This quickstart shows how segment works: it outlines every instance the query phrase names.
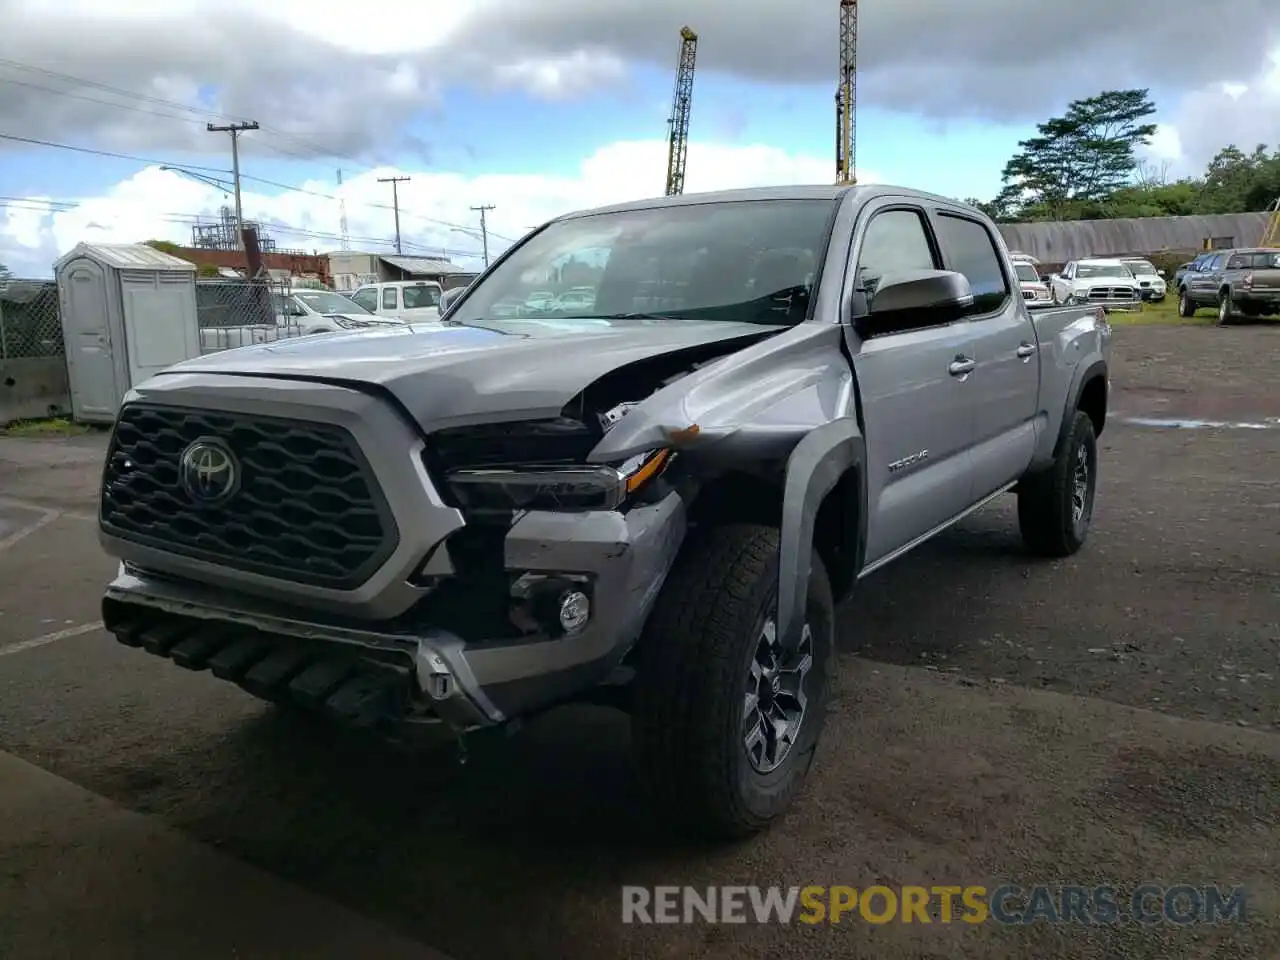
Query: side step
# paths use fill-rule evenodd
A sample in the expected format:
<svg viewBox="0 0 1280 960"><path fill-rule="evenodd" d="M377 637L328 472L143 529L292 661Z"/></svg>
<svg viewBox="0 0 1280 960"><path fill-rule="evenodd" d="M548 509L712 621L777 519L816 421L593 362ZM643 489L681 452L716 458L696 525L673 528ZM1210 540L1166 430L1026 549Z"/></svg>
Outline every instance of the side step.
<svg viewBox="0 0 1280 960"><path fill-rule="evenodd" d="M258 698L276 702L292 702L321 713L346 726L391 732L409 717L415 683L411 655L374 657L341 644L269 633L233 624L200 619L103 600L104 625L121 643L167 659L191 671L210 670L215 676L234 683Z"/></svg>

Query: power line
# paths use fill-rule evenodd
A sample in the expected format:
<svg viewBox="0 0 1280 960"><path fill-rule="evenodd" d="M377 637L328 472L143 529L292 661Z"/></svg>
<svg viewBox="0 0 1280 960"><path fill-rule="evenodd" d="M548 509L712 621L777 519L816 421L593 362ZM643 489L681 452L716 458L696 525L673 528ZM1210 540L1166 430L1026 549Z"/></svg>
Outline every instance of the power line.
<svg viewBox="0 0 1280 960"><path fill-rule="evenodd" d="M202 165L182 163L113 152L94 148L61 143L0 132L0 140L67 151L159 167L170 166L220 174L231 174L233 170ZM341 200L338 196L248 174L241 174L240 179L300 194L337 202ZM474 229L461 224L430 217L409 211L400 211L403 215L416 218L428 223L463 231ZM360 205L378 209L392 210L393 206L369 201L358 201ZM513 238L490 231L490 237L510 243L515 242Z"/></svg>
<svg viewBox="0 0 1280 960"><path fill-rule="evenodd" d="M87 87L98 89L126 98L182 111L192 115L191 122L200 123L209 117L237 123L244 119L201 107L197 107L177 101L125 89L101 82L56 71L6 58L0 58L0 65ZM265 124L261 129L283 139L290 140L316 153L345 159L366 170L374 169L360 161L333 151L320 144L315 143ZM6 81L18 83L56 94L124 109L138 109L125 104L89 99L82 94L16 81ZM297 154L279 150L263 142L269 148L286 155L307 159ZM167 117L172 119L187 120L181 117Z"/></svg>
<svg viewBox="0 0 1280 960"><path fill-rule="evenodd" d="M0 209L11 209L36 213L66 213L75 211L84 201L78 200L5 197L0 195ZM266 220L260 224L270 232L327 240L341 240L341 235L333 233L297 227L279 220ZM438 252L450 256L473 258L482 258L482 251L454 249L420 242L405 240L402 245L427 253ZM163 222L196 225L207 222L212 218L210 214L171 212L162 212L156 216ZM389 243L385 238L356 236L348 238L360 242L382 244Z"/></svg>

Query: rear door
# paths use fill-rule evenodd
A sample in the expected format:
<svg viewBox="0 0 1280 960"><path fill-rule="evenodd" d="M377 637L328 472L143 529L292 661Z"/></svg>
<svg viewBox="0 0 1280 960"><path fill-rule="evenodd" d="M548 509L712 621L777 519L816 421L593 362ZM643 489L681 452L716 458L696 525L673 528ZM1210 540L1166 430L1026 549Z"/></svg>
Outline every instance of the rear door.
<svg viewBox="0 0 1280 960"><path fill-rule="evenodd" d="M971 502L970 448L974 433L972 386L967 370L972 356L972 331L968 322L934 325L922 318L920 326L862 339L849 323L850 346L864 416L867 448L869 521L866 564L885 560L962 512ZM940 256L923 207L887 198L871 203L860 219L853 254L854 269L845 319L855 320L860 298L873 290L881 277L901 271L940 268Z"/></svg>
<svg viewBox="0 0 1280 960"><path fill-rule="evenodd" d="M969 318L975 367L967 396L974 406L975 428L972 462L974 502L995 492L1018 478L1030 463L1035 451L1039 385L1038 342L1033 324L1006 266L1007 260L992 233L982 221L945 208L935 208L932 217L945 268L967 276L975 298L974 312Z"/></svg>

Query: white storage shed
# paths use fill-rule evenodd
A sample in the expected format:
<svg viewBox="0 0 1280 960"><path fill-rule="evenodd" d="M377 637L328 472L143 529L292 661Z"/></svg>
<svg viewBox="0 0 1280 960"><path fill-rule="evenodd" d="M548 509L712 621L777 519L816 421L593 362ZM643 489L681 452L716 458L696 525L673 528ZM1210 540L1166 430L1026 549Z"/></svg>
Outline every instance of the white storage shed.
<svg viewBox="0 0 1280 960"><path fill-rule="evenodd" d="M169 365L200 355L200 342L195 291L197 266L143 244L81 243L54 263L73 417L80 422L112 423L127 391Z"/></svg>

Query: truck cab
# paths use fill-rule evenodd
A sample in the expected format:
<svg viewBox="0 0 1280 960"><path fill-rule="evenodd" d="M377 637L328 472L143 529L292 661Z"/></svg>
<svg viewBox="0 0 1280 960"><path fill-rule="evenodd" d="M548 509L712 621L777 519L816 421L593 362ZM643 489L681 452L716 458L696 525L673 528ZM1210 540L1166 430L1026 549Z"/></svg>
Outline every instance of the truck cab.
<svg viewBox="0 0 1280 960"><path fill-rule="evenodd" d="M370 312L379 316L409 321L436 320L440 315L440 303L443 290L440 284L433 281L393 281L363 285L352 294L352 300Z"/></svg>

